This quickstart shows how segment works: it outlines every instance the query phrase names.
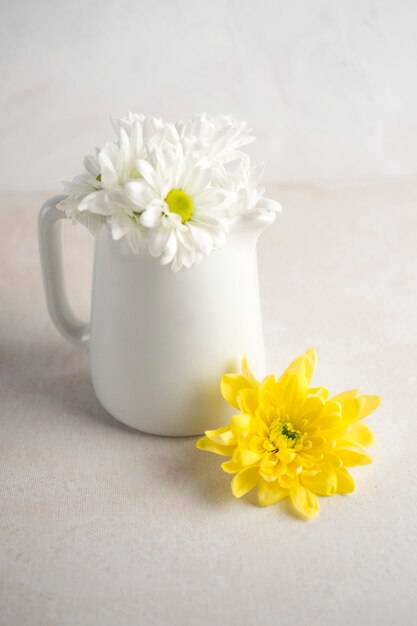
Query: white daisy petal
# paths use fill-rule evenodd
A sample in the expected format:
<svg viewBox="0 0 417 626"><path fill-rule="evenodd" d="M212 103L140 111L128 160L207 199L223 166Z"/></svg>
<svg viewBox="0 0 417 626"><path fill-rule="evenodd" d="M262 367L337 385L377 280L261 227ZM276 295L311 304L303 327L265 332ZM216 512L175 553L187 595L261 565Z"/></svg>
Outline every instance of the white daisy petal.
<svg viewBox="0 0 417 626"><path fill-rule="evenodd" d="M183 187L185 191L191 195L196 194L207 188L211 181L212 175L211 169L207 168L195 167L196 168L191 168L184 178Z"/></svg>
<svg viewBox="0 0 417 626"><path fill-rule="evenodd" d="M196 244L203 255L207 256L211 253L214 244L213 239L209 233L205 229L198 226L199 225L190 224L189 227L193 238Z"/></svg>
<svg viewBox="0 0 417 626"><path fill-rule="evenodd" d="M139 252L140 246L143 238L143 234L139 228L135 228L126 233L126 237L128 244L132 251L136 254Z"/></svg>
<svg viewBox="0 0 417 626"><path fill-rule="evenodd" d="M118 180L117 171L111 158L105 152L101 152L98 157L100 165L101 175L101 183L105 189L112 189L117 186Z"/></svg>
<svg viewBox="0 0 417 626"><path fill-rule="evenodd" d="M184 189L185 181L188 174L189 163L188 163L187 159L178 159L176 166L172 174L172 188L179 189Z"/></svg>
<svg viewBox="0 0 417 626"><path fill-rule="evenodd" d="M162 213L160 209L156 207L150 207L141 213L140 218L140 223L144 226L148 228L153 228L160 225L161 221Z"/></svg>
<svg viewBox="0 0 417 626"><path fill-rule="evenodd" d="M171 266L171 271L174 273L178 272L183 266L183 256L177 254L172 261ZM161 263L162 265L162 260Z"/></svg>
<svg viewBox="0 0 417 626"><path fill-rule="evenodd" d="M97 191L99 192L94 192L84 197L80 202L77 209L81 212L88 211L97 214L106 216L111 215L112 211L108 206L105 200L105 191Z"/></svg>
<svg viewBox="0 0 417 626"><path fill-rule="evenodd" d="M207 218L200 220L193 220L193 225L208 233L213 241L213 248L217 249L223 246L226 240L227 226L224 224L214 220Z"/></svg>
<svg viewBox="0 0 417 626"><path fill-rule="evenodd" d="M98 233L104 223L104 216L98 215L91 213L87 212L82 214L80 218L80 222L84 224L90 232L94 235Z"/></svg>
<svg viewBox="0 0 417 626"><path fill-rule="evenodd" d="M95 156L90 155L86 155L84 159L83 163L86 170L93 178L96 178L99 174L100 172L99 165Z"/></svg>
<svg viewBox="0 0 417 626"><path fill-rule="evenodd" d="M206 211L210 209L224 209L231 201L235 199L235 195L232 191L232 195L230 196L222 190L212 189L204 190L194 195L193 199L195 204L195 211Z"/></svg>
<svg viewBox="0 0 417 626"><path fill-rule="evenodd" d="M142 159L138 159L136 162L136 165L139 172L149 185L155 189L159 188L156 183L155 176L155 171L152 165L148 162Z"/></svg>
<svg viewBox="0 0 417 626"><path fill-rule="evenodd" d="M170 226L181 229L182 223L182 221L181 216L175 213L169 212L166 215L167 219L169 222Z"/></svg>
<svg viewBox="0 0 417 626"><path fill-rule="evenodd" d="M170 229L163 226L159 226L150 230L148 236L148 247L150 254L154 257L158 257L162 254L167 242L171 232Z"/></svg>
<svg viewBox="0 0 417 626"><path fill-rule="evenodd" d="M120 211L111 216L109 223L112 237L115 240L121 239L125 235L134 228L134 224L131 219L122 212Z"/></svg>
<svg viewBox="0 0 417 626"><path fill-rule="evenodd" d="M134 154L136 158L140 158L143 150L143 138L142 125L137 119L132 126L131 135L132 141L134 148Z"/></svg>
<svg viewBox="0 0 417 626"><path fill-rule="evenodd" d="M145 208L149 203L151 199L149 189L143 182L139 181L130 181L126 183L126 184L124 189L130 201L136 205L141 208Z"/></svg>
<svg viewBox="0 0 417 626"><path fill-rule="evenodd" d="M255 187L259 185L260 184L265 172L265 164L262 162L250 168L249 179L250 184Z"/></svg>
<svg viewBox="0 0 417 626"><path fill-rule="evenodd" d="M222 228L226 228L226 224L224 224L220 220L206 214L202 215L193 214L192 219L192 223L197 225L208 230Z"/></svg>
<svg viewBox="0 0 417 626"><path fill-rule="evenodd" d="M159 197L154 197L149 203L146 208L151 208L158 209L163 213L164 213L168 210L166 202Z"/></svg>
<svg viewBox="0 0 417 626"><path fill-rule="evenodd" d="M164 248L161 258L160 263L163 265L170 263L173 259L177 251L178 245L178 241L175 232L171 231Z"/></svg>
<svg viewBox="0 0 417 626"><path fill-rule="evenodd" d="M195 246L193 238L189 226L184 230L177 231L177 237L180 245L184 249L190 252L194 252Z"/></svg>
<svg viewBox="0 0 417 626"><path fill-rule="evenodd" d="M130 159L131 153L131 147L129 138L125 129L121 128L120 131L120 153L121 159L123 163L128 163Z"/></svg>

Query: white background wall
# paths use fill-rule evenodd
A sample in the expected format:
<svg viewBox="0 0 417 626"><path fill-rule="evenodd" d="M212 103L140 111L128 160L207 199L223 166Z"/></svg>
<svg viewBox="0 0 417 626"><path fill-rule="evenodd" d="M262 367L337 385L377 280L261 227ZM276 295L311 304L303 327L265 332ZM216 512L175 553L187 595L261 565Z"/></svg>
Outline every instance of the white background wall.
<svg viewBox="0 0 417 626"><path fill-rule="evenodd" d="M267 179L271 182L324 182L406 177L417 173L417 3L413 0L209 0L0 0L0 142L0 189L60 191L60 181L78 173L83 155L113 136L108 114L122 114L128 109L178 119L197 111L229 112L248 121L259 138L251 153L267 163Z"/></svg>

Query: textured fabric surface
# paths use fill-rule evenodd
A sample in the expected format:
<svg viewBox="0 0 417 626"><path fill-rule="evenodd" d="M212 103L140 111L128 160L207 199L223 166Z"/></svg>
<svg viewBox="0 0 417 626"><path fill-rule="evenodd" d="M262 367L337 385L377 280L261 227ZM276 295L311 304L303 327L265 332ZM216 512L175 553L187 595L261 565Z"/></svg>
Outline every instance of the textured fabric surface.
<svg viewBox="0 0 417 626"><path fill-rule="evenodd" d="M259 258L265 333L269 370L279 372L296 355L312 344L319 354L315 380L335 392L352 387L384 397L379 410L367 420L377 435L373 466L352 469L358 491L346 497L321 498L321 514L313 523L294 518L286 502L261 510L252 496L236 501L230 493L230 478L219 469L220 457L195 450L194 439L169 439L143 435L119 424L99 406L90 384L88 355L67 343L52 326L44 305L36 240L36 211L46 197L2 197L0 243L0 397L1 457L0 624L17 626L238 625L378 626L415 623L417 604L415 589L417 524L416 456L417 240L417 184L409 184L348 189L281 188L274 191L286 209L260 241ZM69 293L76 310L87 317L92 244L89 234L68 224L63 229Z"/></svg>

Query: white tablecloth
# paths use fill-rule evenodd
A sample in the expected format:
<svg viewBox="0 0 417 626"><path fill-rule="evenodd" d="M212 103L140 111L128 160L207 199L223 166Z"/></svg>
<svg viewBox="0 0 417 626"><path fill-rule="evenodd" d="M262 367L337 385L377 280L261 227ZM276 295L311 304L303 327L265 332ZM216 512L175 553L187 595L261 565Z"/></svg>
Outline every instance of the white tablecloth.
<svg viewBox="0 0 417 626"><path fill-rule="evenodd" d="M258 243L265 332L269 370L278 372L309 345L317 347L318 365L315 380L337 391L353 387L384 397L379 410L367 420L377 434L373 465L353 469L357 490L352 496L321 499L321 515L311 523L295 518L285 503L261 510L251 496L236 501L229 490L230 477L219 469L220 457L195 450L195 439L171 439L149 436L120 425L98 405L90 383L88 355L61 339L47 316L41 285L35 228L38 207L47 196L5 196L1 197L0 260L0 471L1 477L0 624L10 626L240 625L379 626L416 624L417 456L417 185L411 181L403 184L371 185L353 189L280 188L269 192L282 201L285 211ZM92 243L88 233L67 224L64 235L70 298L77 310L87 315Z"/></svg>

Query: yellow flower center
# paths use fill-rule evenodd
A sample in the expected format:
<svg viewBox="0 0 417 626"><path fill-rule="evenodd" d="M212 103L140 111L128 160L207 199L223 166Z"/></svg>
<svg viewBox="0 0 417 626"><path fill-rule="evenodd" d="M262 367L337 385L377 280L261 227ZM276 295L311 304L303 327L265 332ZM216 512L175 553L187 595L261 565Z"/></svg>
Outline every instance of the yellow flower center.
<svg viewBox="0 0 417 626"><path fill-rule="evenodd" d="M301 443L304 438L301 432L295 429L290 422L280 419L276 419L271 425L269 433L269 439L276 451L285 448L294 448L296 445Z"/></svg>
<svg viewBox="0 0 417 626"><path fill-rule="evenodd" d="M193 212L193 204L191 199L183 190L179 189L172 189L166 196L165 200L168 205L170 212L178 214L181 218L183 223L187 222L190 218Z"/></svg>

